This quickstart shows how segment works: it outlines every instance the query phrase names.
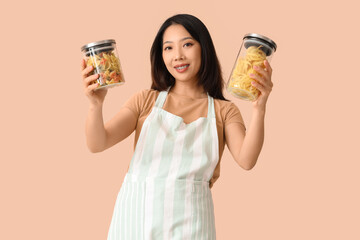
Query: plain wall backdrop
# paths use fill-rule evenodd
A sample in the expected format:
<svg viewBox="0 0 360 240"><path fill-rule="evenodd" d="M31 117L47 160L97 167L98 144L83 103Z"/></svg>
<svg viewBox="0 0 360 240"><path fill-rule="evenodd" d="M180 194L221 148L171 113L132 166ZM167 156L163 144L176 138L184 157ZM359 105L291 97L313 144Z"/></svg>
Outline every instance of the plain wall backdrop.
<svg viewBox="0 0 360 240"><path fill-rule="evenodd" d="M116 198L132 156L134 135L104 152L93 154L87 149L85 137L85 124L88 108L88 100L84 94L80 70L81 46L91 42L110 38L115 39L126 82L123 86L109 89L103 111L105 122L114 116L126 100L137 91L150 87L150 47L158 29L165 19L177 13L190 13L201 19L208 28L213 39L226 82L232 68L244 35L251 32L268 36L279 45L271 62L274 87L268 101L265 122L265 142L256 166L249 172L239 167L226 148L221 163L221 175L212 189L215 208L217 239L249 240L360 239L359 153L359 81L359 7L356 0L332 1L262 1L204 1L200 0L166 1L50 1L6 1L1 8L1 97L0 206L0 239L24 239L49 240L80 239L93 240L106 239ZM236 99L225 92L226 97L238 106L247 125L251 122L252 103Z"/></svg>

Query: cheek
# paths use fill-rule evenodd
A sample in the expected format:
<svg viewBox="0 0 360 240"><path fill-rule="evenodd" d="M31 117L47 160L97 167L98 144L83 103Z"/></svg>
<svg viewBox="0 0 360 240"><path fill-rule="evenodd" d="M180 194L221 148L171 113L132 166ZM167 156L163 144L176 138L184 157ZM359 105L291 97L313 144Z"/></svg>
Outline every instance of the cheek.
<svg viewBox="0 0 360 240"><path fill-rule="evenodd" d="M195 58L197 62L197 66L200 67L201 65L201 49L200 48L198 49L197 50L194 54L194 58Z"/></svg>
<svg viewBox="0 0 360 240"><path fill-rule="evenodd" d="M162 58L164 63L167 68L168 68L169 62L169 60L166 55L163 54Z"/></svg>
<svg viewBox="0 0 360 240"><path fill-rule="evenodd" d="M197 60L197 65L198 69L200 69L202 60L201 61L201 57L200 54Z"/></svg>

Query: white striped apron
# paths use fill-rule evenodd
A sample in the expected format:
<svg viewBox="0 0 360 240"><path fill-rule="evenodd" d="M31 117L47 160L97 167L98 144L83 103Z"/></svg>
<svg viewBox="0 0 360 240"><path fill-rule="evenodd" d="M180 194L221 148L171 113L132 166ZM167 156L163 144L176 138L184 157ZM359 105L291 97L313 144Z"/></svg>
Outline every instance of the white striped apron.
<svg viewBox="0 0 360 240"><path fill-rule="evenodd" d="M162 109L164 103L169 91L161 91L151 112L144 122L129 168L117 197L108 234L108 240L216 240L214 209L211 191L209 187L209 182L219 159L217 130L213 98L208 95L208 112L207 117L201 117L186 125L182 118Z"/></svg>

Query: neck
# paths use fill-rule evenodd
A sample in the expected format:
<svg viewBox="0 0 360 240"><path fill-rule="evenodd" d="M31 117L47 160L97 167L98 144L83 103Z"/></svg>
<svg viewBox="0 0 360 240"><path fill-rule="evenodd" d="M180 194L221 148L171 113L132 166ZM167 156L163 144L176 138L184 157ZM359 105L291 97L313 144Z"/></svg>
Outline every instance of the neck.
<svg viewBox="0 0 360 240"><path fill-rule="evenodd" d="M178 95L189 97L195 99L203 98L207 98L207 94L204 90L202 86L199 86L195 83L185 83L177 81L175 81L175 85L169 91Z"/></svg>

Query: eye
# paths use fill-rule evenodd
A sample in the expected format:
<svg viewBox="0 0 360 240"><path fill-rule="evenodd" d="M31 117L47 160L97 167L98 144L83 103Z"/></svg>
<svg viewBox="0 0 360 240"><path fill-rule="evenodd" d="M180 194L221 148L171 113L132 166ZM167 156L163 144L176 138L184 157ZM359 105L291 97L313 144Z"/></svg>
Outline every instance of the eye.
<svg viewBox="0 0 360 240"><path fill-rule="evenodd" d="M170 48L172 47L168 46L164 48L164 51L172 49Z"/></svg>
<svg viewBox="0 0 360 240"><path fill-rule="evenodd" d="M184 44L185 47L188 47L193 45L193 43L189 43L191 42Z"/></svg>

